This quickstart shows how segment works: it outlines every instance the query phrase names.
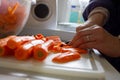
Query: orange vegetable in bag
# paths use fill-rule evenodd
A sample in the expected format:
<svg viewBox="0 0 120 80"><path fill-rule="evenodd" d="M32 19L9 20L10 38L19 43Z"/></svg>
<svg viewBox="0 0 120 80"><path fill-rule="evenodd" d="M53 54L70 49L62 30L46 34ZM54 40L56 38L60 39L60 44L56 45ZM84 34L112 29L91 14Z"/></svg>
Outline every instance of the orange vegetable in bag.
<svg viewBox="0 0 120 80"><path fill-rule="evenodd" d="M0 12L1 10L0 15L0 33L1 31L0 37L5 37L7 35L11 34L15 34L19 32L21 28L19 27L24 27L23 24L24 24L24 20L25 20L27 15L26 12L25 6L22 5L18 2L20 1L14 1L16 2L6 0L2 0L2 4L0 8L1 9Z"/></svg>

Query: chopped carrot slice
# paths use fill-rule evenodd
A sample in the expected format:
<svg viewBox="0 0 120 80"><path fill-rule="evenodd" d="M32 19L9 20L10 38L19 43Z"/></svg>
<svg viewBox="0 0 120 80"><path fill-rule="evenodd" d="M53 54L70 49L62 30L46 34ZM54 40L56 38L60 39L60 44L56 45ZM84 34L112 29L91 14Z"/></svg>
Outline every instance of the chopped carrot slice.
<svg viewBox="0 0 120 80"><path fill-rule="evenodd" d="M74 48L81 54L87 54L89 52L87 50L78 48Z"/></svg>
<svg viewBox="0 0 120 80"><path fill-rule="evenodd" d="M10 49L15 49L20 46L20 45L25 43L26 42L31 41L29 40L34 40L36 38L33 36L17 36L8 40L7 45Z"/></svg>
<svg viewBox="0 0 120 80"><path fill-rule="evenodd" d="M53 46L50 47L50 51L55 53L60 52L61 52L62 48L61 45L63 45L62 42L55 42L54 41Z"/></svg>
<svg viewBox="0 0 120 80"><path fill-rule="evenodd" d="M60 53L52 59L53 62L58 63L66 63L72 61L77 60L81 57L79 53L77 52L69 52L71 51L68 52Z"/></svg>
<svg viewBox="0 0 120 80"><path fill-rule="evenodd" d="M11 49L7 47L7 41L11 38L16 37L14 36L10 36L0 39L0 56L5 56L13 54L13 50L11 50Z"/></svg>
<svg viewBox="0 0 120 80"><path fill-rule="evenodd" d="M62 42L59 36L46 36L46 39L49 40L53 40L55 42Z"/></svg>
<svg viewBox="0 0 120 80"><path fill-rule="evenodd" d="M35 39L41 39L45 41L46 41L46 37L45 39L44 35L40 34L36 34L38 35L34 35Z"/></svg>
<svg viewBox="0 0 120 80"><path fill-rule="evenodd" d="M33 55L34 59L39 60L37 61L42 61L48 56L49 52L49 48L53 43L53 41L51 40L46 41L44 44L43 44L35 46L33 50Z"/></svg>

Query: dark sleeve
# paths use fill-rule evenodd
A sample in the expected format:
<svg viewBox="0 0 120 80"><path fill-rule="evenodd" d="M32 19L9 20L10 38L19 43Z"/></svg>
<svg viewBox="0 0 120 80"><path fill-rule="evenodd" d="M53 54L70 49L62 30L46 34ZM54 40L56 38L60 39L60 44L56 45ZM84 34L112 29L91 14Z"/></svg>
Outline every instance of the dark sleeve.
<svg viewBox="0 0 120 80"><path fill-rule="evenodd" d="M107 9L109 9L107 10L111 13L110 11L112 11L114 7L113 8L113 4L111 0L90 0L88 5L83 13L84 20L86 21L88 18L89 13L95 8L98 7L103 7Z"/></svg>

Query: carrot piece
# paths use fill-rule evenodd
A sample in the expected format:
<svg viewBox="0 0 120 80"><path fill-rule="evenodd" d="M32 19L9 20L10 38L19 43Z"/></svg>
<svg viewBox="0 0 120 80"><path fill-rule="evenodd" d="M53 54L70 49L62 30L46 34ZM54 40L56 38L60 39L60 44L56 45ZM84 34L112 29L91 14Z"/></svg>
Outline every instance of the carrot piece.
<svg viewBox="0 0 120 80"><path fill-rule="evenodd" d="M68 52L60 53L52 59L53 62L58 63L65 63L79 59L81 57L79 53L77 52L69 52L71 51Z"/></svg>
<svg viewBox="0 0 120 80"><path fill-rule="evenodd" d="M11 14L12 9L13 8L9 6L8 9L8 14Z"/></svg>
<svg viewBox="0 0 120 80"><path fill-rule="evenodd" d="M4 17L3 17L5 21L5 23L10 24L8 25L12 24L16 24L17 16L15 15L14 14L19 5L18 1L13 7L13 8L9 6L8 9L8 14L7 12L4 16L3 14Z"/></svg>
<svg viewBox="0 0 120 80"><path fill-rule="evenodd" d="M11 15L13 15L18 7L19 5L18 1L13 7L14 8L8 7L8 13Z"/></svg>
<svg viewBox="0 0 120 80"><path fill-rule="evenodd" d="M21 60L25 60L31 57L32 53L33 47L39 44L41 44L45 42L42 40L32 40L30 41L25 43L19 47L15 50L15 55L16 59Z"/></svg>
<svg viewBox="0 0 120 80"><path fill-rule="evenodd" d="M59 36L46 36L46 39L49 40L53 40L55 42L62 42Z"/></svg>
<svg viewBox="0 0 120 80"><path fill-rule="evenodd" d="M13 24L15 25L17 20L17 16L16 15L12 15L7 14L3 15L3 20L5 21L4 24L10 25L10 24L14 25Z"/></svg>
<svg viewBox="0 0 120 80"><path fill-rule="evenodd" d="M74 48L81 54L87 54L89 52L87 50L78 48Z"/></svg>
<svg viewBox="0 0 120 80"><path fill-rule="evenodd" d="M31 40L35 39L35 37L33 36L17 36L8 40L7 45L10 49L15 49L21 45L22 44Z"/></svg>
<svg viewBox="0 0 120 80"><path fill-rule="evenodd" d="M43 44L35 46L33 50L33 55L34 59L39 60L37 61L42 61L48 56L49 52L49 47L52 46L53 42L53 40L49 40L47 41Z"/></svg>
<svg viewBox="0 0 120 80"><path fill-rule="evenodd" d="M0 56L5 56L13 54L13 50L11 50L11 49L7 47L7 41L11 38L16 37L12 35L13 36L10 36L0 39Z"/></svg>
<svg viewBox="0 0 120 80"><path fill-rule="evenodd" d="M54 42L52 46L50 47L50 51L55 53L60 52L61 52L62 48L61 45L63 45L62 42Z"/></svg>
<svg viewBox="0 0 120 80"><path fill-rule="evenodd" d="M43 34L36 34L38 35L34 35L35 39L41 39L45 41L46 41L46 39Z"/></svg>
<svg viewBox="0 0 120 80"><path fill-rule="evenodd" d="M61 52L65 52L69 51L73 52L77 52L81 54L83 54L87 53L87 50L78 48L74 48L71 46L65 45L64 47L63 45Z"/></svg>
<svg viewBox="0 0 120 80"><path fill-rule="evenodd" d="M78 48L73 48L73 47L61 42L59 43L55 43L52 47L50 51L52 52L56 52L54 53L59 52L63 52L61 53L70 51L73 52L77 52L81 54L86 53L87 53L87 50L82 49Z"/></svg>

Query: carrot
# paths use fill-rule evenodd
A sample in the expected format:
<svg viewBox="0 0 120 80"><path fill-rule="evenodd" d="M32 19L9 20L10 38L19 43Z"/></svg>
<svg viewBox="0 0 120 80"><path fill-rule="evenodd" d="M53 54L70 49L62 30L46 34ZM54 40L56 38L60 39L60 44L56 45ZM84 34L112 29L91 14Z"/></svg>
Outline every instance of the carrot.
<svg viewBox="0 0 120 80"><path fill-rule="evenodd" d="M38 45L34 47L33 51L33 55L34 59L39 60L37 61L42 61L48 56L49 52L49 47L52 46L53 42L53 40L49 40L47 41L43 44Z"/></svg>
<svg viewBox="0 0 120 80"><path fill-rule="evenodd" d="M19 5L18 1L13 7L13 8L9 6L8 9L8 14L7 12L4 16L3 14L4 17L3 17L5 21L5 23L10 24L15 24L17 19L17 16L15 15L14 14L17 9Z"/></svg>
<svg viewBox="0 0 120 80"><path fill-rule="evenodd" d="M55 43L52 47L50 51L52 52L56 52L54 53L59 52L63 52L61 53L70 51L73 52L77 52L81 54L86 53L87 53L87 50L82 49L78 48L73 48L73 47L61 42L59 43Z"/></svg>
<svg viewBox="0 0 120 80"><path fill-rule="evenodd" d="M52 46L51 46L49 50L52 52L56 53L61 51L62 47L61 48L62 43L60 42L54 42Z"/></svg>
<svg viewBox="0 0 120 80"><path fill-rule="evenodd" d="M8 40L7 45L10 49L15 49L21 45L22 44L31 40L35 39L35 37L33 36L17 36Z"/></svg>
<svg viewBox="0 0 120 80"><path fill-rule="evenodd" d="M78 48L73 48L72 46L64 45L62 48L61 52L65 52L69 51L73 52L77 52L81 54L83 54L87 53L87 50Z"/></svg>
<svg viewBox="0 0 120 80"><path fill-rule="evenodd" d="M13 32L17 29L18 31L18 27L24 27L22 26L21 26L23 22L26 17L26 14L25 7L19 4L19 2L14 3L16 4L10 4L5 7L9 7L8 8L6 13L6 9L5 12L0 14L0 24L2 31L3 34L7 32Z"/></svg>
<svg viewBox="0 0 120 80"><path fill-rule="evenodd" d="M36 34L38 35L34 35L35 39L43 39L41 40L46 41L46 39L43 34Z"/></svg>
<svg viewBox="0 0 120 80"><path fill-rule="evenodd" d="M12 15L7 14L3 15L3 20L5 21L4 24L10 25L13 24L11 25L15 24L14 25L18 22L16 22L17 20L17 16L16 15Z"/></svg>
<svg viewBox="0 0 120 80"><path fill-rule="evenodd" d="M78 48L74 48L81 54L87 54L89 52L87 50Z"/></svg>
<svg viewBox="0 0 120 80"><path fill-rule="evenodd" d="M49 40L53 40L55 42L62 42L59 36L46 36L46 39Z"/></svg>
<svg viewBox="0 0 120 80"><path fill-rule="evenodd" d="M0 56L5 56L10 55L14 53L12 49L11 51L11 49L7 47L7 41L11 38L16 37L13 35L11 36L10 36L0 39Z"/></svg>
<svg viewBox="0 0 120 80"><path fill-rule="evenodd" d="M19 5L18 1L13 7L14 8L8 7L8 13L11 15L13 15L18 7Z"/></svg>
<svg viewBox="0 0 120 80"><path fill-rule="evenodd" d="M53 62L58 63L65 63L79 59L81 57L79 53L77 52L69 52L71 51L68 52L60 53L52 59Z"/></svg>
<svg viewBox="0 0 120 80"><path fill-rule="evenodd" d="M32 53L33 47L39 44L41 44L45 42L42 40L32 40L30 41L25 43L19 47L15 50L15 55L16 59L21 60L25 60L31 57Z"/></svg>

